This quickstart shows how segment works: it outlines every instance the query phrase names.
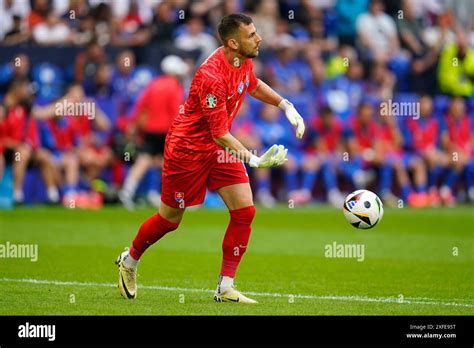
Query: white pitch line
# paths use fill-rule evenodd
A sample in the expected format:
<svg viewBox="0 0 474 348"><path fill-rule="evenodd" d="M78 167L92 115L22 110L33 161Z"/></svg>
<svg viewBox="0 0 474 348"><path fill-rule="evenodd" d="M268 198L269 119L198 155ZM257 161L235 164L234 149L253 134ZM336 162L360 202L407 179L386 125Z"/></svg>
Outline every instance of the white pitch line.
<svg viewBox="0 0 474 348"><path fill-rule="evenodd" d="M316 295L309 295L289 294L262 292L246 292L246 294L255 296L268 297L288 298L291 296L295 298L314 300L352 301L359 302L393 303L404 304L434 305L435 306L462 307L474 308L474 304L453 302L453 299L444 299L442 300L423 297L419 298L414 297L406 298L401 301L395 297L372 297L364 296ZM0 278L0 282L39 284L44 285L74 286L97 287L117 287L117 285L112 283L81 282L73 281L66 281L31 279ZM164 291L206 293L212 293L215 291L209 289L187 288L152 285L140 285L140 289L148 289ZM471 301L471 299L465 299L464 301Z"/></svg>
<svg viewBox="0 0 474 348"><path fill-rule="evenodd" d="M439 300L446 301L446 299L435 299L428 297L405 297L405 299L425 300ZM474 302L474 298L470 299L452 298L450 298L449 301L453 301L468 302Z"/></svg>

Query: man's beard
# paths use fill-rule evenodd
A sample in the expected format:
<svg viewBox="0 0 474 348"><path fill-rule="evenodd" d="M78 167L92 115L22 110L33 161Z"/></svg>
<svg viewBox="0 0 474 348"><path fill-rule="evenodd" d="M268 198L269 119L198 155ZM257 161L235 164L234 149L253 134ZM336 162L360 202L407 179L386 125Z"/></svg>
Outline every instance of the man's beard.
<svg viewBox="0 0 474 348"><path fill-rule="evenodd" d="M256 51L246 52L242 54L240 54L244 57L249 59L257 57L259 53L258 50Z"/></svg>

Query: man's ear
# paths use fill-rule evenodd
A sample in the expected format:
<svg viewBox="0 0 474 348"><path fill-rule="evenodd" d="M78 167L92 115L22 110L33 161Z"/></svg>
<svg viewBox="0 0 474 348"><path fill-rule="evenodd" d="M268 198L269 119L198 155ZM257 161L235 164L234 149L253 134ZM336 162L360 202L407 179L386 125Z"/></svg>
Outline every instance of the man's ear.
<svg viewBox="0 0 474 348"><path fill-rule="evenodd" d="M239 48L239 44L237 40L234 39L230 39L226 42L228 42L228 46L232 49L237 50Z"/></svg>

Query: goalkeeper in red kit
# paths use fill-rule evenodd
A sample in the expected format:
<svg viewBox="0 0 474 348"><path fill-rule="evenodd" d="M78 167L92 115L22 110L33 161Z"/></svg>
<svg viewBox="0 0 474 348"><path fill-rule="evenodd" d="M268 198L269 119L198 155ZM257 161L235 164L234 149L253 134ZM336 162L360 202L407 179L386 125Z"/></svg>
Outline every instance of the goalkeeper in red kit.
<svg viewBox="0 0 474 348"><path fill-rule="evenodd" d="M256 209L253 203L252 193L244 162L255 168L280 167L286 160L287 149L280 145L275 144L260 157L250 152L230 133L231 126L247 92L256 99L283 109L289 121L296 129L296 138L302 138L305 128L303 119L289 101L283 98L270 87L254 76L252 58L258 56L261 38L257 32L251 18L243 14L231 14L222 18L218 26L218 34L223 44L203 62L195 74L184 109L175 119L165 141L164 163L162 177L162 201L158 212L142 224L130 247L120 254L116 262L119 268L119 288L123 297L132 299L137 297L137 264L145 250L169 232L177 229L187 207L204 203L206 189L218 192L229 209L230 219L222 245L223 256L220 276L213 300L221 302L257 303L234 288L234 278L241 259L247 248Z"/></svg>

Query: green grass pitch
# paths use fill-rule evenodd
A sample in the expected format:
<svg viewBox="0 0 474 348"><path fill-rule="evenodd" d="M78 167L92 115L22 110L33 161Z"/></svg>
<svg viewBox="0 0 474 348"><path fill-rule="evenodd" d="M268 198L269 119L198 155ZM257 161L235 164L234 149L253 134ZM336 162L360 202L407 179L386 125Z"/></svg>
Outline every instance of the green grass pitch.
<svg viewBox="0 0 474 348"><path fill-rule="evenodd" d="M0 258L0 315L474 315L474 216L472 206L449 209L386 209L383 221L372 230L356 230L346 222L341 211L324 206L292 209L282 206L275 209L258 208L248 251L240 266L236 283L239 289L259 301L259 305L243 305L232 303L215 303L212 298L221 261L221 243L228 219L227 211L201 209L187 212L179 230L169 234L144 255L140 264L138 298L133 301L122 299L116 286L118 276L114 260L124 247L128 246L141 222L155 211L143 208L132 213L115 206L98 211L65 210L61 208L23 208L0 212L0 243L38 244L39 256L37 263L26 259ZM325 246L334 242L341 244L363 244L366 258L361 262L351 258L325 258Z"/></svg>

